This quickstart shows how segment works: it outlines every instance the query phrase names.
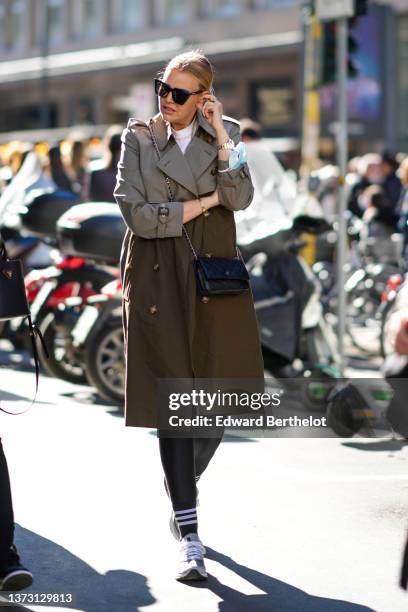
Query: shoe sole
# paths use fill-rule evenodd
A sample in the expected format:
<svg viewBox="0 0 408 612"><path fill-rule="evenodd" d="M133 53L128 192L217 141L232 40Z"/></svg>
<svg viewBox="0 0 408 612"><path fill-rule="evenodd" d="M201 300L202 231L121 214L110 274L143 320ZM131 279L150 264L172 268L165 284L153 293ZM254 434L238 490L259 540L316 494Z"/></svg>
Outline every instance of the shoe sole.
<svg viewBox="0 0 408 612"><path fill-rule="evenodd" d="M33 582L33 578L32 574L28 571L22 571L18 570L9 574L0 584L0 590L6 591L10 591L19 590L29 587Z"/></svg>
<svg viewBox="0 0 408 612"><path fill-rule="evenodd" d="M198 581L205 580L209 577L208 576L206 572L205 575L201 574L198 570L194 569L191 569L186 575L182 576L178 576L177 575L176 580L181 581Z"/></svg>

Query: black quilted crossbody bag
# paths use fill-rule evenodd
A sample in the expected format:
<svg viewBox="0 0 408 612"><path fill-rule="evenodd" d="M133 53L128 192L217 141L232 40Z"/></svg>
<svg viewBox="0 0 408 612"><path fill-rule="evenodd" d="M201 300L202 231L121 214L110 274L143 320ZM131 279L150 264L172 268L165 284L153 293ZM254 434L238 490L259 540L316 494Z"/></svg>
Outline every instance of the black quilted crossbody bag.
<svg viewBox="0 0 408 612"><path fill-rule="evenodd" d="M185 226L183 225L183 232L187 240L194 257L195 274L198 294L202 296L233 295L241 294L249 290L249 275L239 251L237 244L236 249L237 255L233 257L224 257L202 256L197 255ZM158 156L160 160L160 154L150 120L148 125L152 141ZM165 179L169 197L169 201L174 201L169 178L166 174Z"/></svg>

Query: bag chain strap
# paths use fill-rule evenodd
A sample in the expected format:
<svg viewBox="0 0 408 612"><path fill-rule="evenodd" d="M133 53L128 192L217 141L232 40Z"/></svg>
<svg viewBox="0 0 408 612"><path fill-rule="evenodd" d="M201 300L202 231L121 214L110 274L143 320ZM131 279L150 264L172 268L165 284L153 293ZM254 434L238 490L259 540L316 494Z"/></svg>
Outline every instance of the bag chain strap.
<svg viewBox="0 0 408 612"><path fill-rule="evenodd" d="M148 125L152 140L156 151L160 160L160 154L154 133L152 127L152 121L150 120ZM168 192L170 202L174 202L174 197L172 191L169 177L165 174L164 176ZM182 229L185 235L189 245L193 253L195 259L198 259L197 255L187 231L183 223Z"/></svg>

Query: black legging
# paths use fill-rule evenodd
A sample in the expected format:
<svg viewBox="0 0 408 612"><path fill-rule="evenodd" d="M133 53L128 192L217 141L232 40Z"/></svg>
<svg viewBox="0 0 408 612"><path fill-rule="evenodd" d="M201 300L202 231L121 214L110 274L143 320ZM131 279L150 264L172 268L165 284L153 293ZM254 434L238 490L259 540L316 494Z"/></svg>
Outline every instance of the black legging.
<svg viewBox="0 0 408 612"><path fill-rule="evenodd" d="M170 494L171 501L174 509L182 509L188 507L194 507L196 503L196 479L201 476L209 463L220 443L222 438L222 434L218 438L173 438L159 437L159 444L161 459Z"/></svg>
<svg viewBox="0 0 408 612"><path fill-rule="evenodd" d="M13 542L14 532L14 521L10 483L8 468L0 438L0 575L4 574L7 567L10 548Z"/></svg>

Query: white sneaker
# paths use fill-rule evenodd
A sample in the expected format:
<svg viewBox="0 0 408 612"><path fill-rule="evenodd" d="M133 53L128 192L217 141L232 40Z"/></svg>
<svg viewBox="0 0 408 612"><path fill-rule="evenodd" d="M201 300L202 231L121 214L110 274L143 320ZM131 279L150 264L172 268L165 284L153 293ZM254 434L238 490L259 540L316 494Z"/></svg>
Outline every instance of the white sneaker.
<svg viewBox="0 0 408 612"><path fill-rule="evenodd" d="M191 533L183 537L181 541L180 554L181 554L179 570L175 578L180 581L189 580L204 580L207 578L207 574L204 561L205 548L196 533Z"/></svg>

